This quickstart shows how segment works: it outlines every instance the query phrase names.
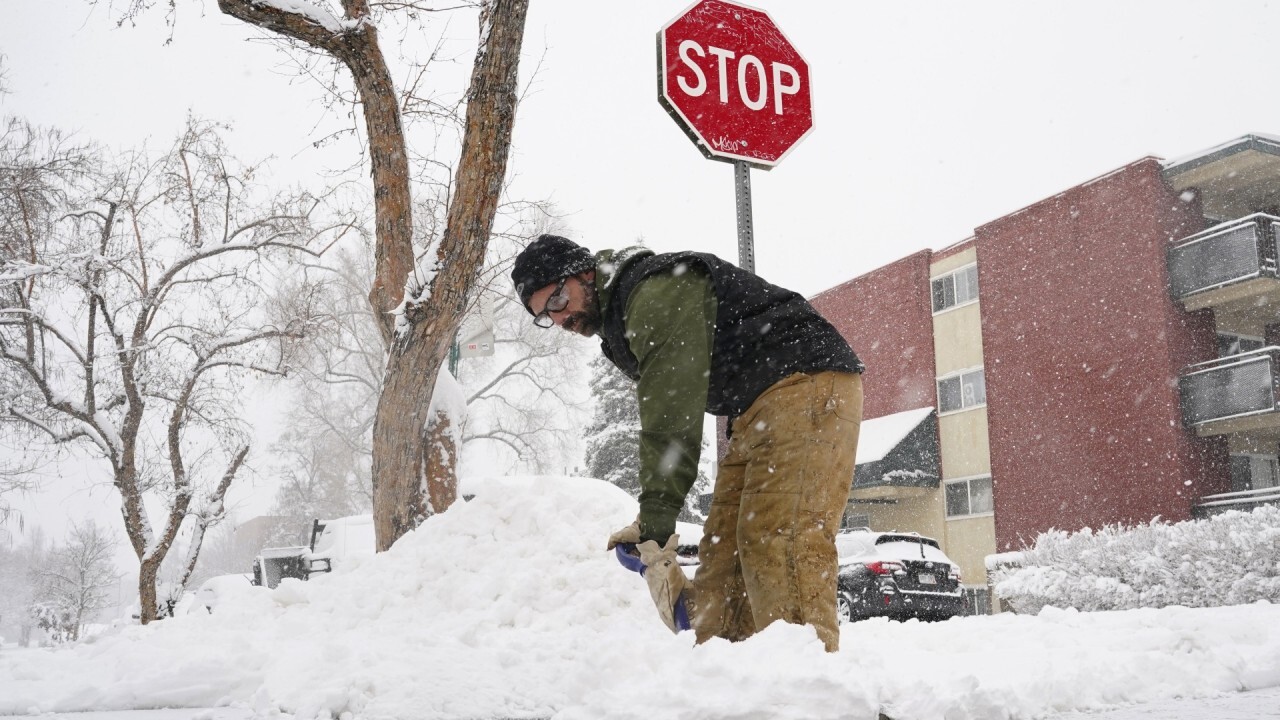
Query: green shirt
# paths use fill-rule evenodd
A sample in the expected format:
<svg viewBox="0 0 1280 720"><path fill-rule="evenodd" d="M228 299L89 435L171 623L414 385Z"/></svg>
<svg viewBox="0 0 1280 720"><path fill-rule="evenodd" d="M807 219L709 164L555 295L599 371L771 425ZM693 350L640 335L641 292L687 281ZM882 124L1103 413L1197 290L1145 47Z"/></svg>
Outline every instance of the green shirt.
<svg viewBox="0 0 1280 720"><path fill-rule="evenodd" d="M624 317L629 346L639 363L637 391L641 424L640 443L640 526L643 537L663 542L675 531L675 521L697 476L711 363L717 303L712 281L701 269L682 265L642 280L629 295Z"/></svg>

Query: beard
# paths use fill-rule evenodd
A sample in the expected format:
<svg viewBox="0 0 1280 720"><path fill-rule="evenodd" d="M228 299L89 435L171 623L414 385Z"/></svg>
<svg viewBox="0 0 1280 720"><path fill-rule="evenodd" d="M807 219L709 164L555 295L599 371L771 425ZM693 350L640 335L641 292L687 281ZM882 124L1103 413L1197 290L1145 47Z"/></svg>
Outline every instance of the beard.
<svg viewBox="0 0 1280 720"><path fill-rule="evenodd" d="M579 279L578 281L583 290L584 298L584 309L567 316L561 327L584 337L592 337L598 332L602 323L602 314L599 307L597 291L593 282L585 282Z"/></svg>

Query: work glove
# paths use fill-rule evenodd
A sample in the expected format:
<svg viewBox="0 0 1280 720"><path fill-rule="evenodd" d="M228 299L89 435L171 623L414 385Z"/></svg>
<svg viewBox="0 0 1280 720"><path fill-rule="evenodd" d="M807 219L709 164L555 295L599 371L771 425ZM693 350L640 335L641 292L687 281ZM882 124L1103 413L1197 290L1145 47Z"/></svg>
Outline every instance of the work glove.
<svg viewBox="0 0 1280 720"><path fill-rule="evenodd" d="M638 517L633 523L611 534L609 538L606 550L613 550L616 545L623 544L630 544L635 545L641 542L640 522Z"/></svg>
<svg viewBox="0 0 1280 720"><path fill-rule="evenodd" d="M687 584L687 579L677 560L676 550L678 543L678 535L672 534L664 546L659 546L656 541L648 540L638 544L637 548L641 561L646 567L643 574L654 602L663 621L673 633L679 632L675 617L676 605Z"/></svg>

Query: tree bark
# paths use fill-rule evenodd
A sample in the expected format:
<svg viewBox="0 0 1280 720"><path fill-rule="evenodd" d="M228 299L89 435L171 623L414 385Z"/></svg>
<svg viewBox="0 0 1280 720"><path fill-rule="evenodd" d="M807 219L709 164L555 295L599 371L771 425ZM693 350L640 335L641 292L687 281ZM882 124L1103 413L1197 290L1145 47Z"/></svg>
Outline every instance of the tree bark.
<svg viewBox="0 0 1280 720"><path fill-rule="evenodd" d="M142 559L139 568L139 582L140 622L145 625L159 618L160 614L157 599L156 582L161 561L151 557Z"/></svg>
<svg viewBox="0 0 1280 720"><path fill-rule="evenodd" d="M369 296L385 345L391 345L395 317L392 313L403 299L404 287L414 264L412 206L406 145L396 92L375 35L370 25L367 39L359 44L358 52L345 61L351 71L361 99L369 142L375 207L375 278Z"/></svg>
<svg viewBox="0 0 1280 720"><path fill-rule="evenodd" d="M517 69L528 5L528 0L493 0L481 15L481 40L472 73L466 115L466 129L445 231L436 253L437 274L427 286L421 298L406 301L404 316L409 325L393 340L374 425L373 448L374 516L378 550L385 550L420 521L415 511L425 505L421 497L427 490L424 443L434 381L441 368L465 308L466 296L482 265L505 174L517 100ZM456 472L445 481L452 487L443 491L456 495Z"/></svg>
<svg viewBox="0 0 1280 720"><path fill-rule="evenodd" d="M457 499L456 465L459 448L454 440L455 436L450 418L443 412L437 412L430 422L424 446L426 454L425 463L426 485L426 515L447 510Z"/></svg>

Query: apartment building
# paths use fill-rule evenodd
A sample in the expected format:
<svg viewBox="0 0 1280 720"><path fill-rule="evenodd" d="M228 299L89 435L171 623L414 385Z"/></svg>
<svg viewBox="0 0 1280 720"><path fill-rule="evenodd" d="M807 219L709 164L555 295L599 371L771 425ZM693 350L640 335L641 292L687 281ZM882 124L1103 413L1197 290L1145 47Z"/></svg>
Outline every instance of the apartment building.
<svg viewBox="0 0 1280 720"><path fill-rule="evenodd" d="M1280 139L1251 135L1174 162L1147 157L974 229L973 236L945 249L918 252L819 294L810 300L851 342L867 364L864 432L845 525L911 531L935 537L960 566L977 605L986 602L985 556L1021 547L1046 530L1145 522L1157 517L1173 522L1218 511L1280 501L1280 281L1277 277L1276 237L1280 224Z"/></svg>

